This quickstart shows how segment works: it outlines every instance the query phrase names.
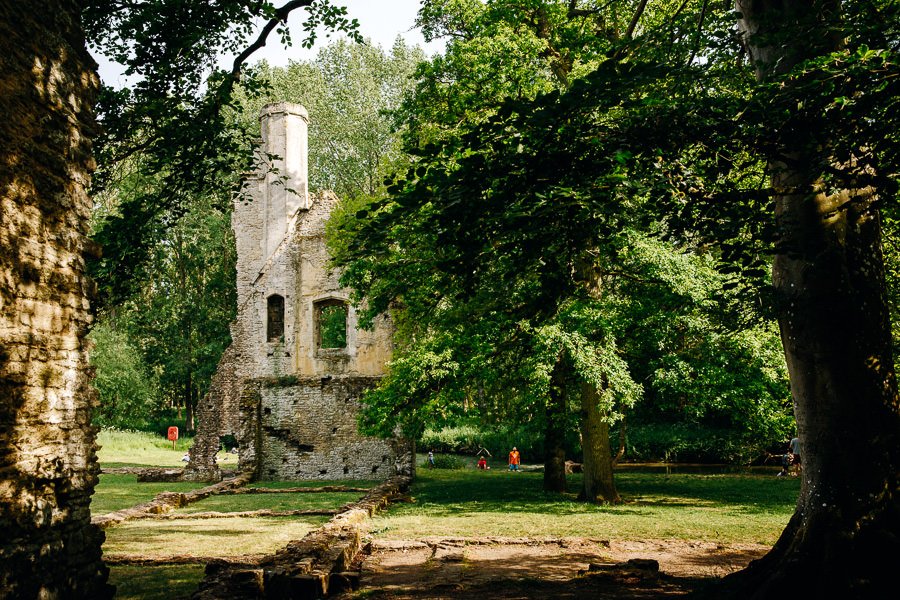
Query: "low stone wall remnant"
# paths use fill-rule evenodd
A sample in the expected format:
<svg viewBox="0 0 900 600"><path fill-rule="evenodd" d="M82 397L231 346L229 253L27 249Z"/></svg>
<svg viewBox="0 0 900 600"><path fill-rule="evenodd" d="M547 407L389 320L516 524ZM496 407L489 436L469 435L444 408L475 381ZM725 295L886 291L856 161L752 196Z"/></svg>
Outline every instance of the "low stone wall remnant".
<svg viewBox="0 0 900 600"><path fill-rule="evenodd" d="M192 600L216 600L222 598L237 600L277 599L282 600L309 600L323 598L358 584L358 574L347 571L362 548L361 526L377 511L384 508L394 499L404 497L411 481L409 477L399 476L390 479L372 490L362 499L318 529L299 540L291 542L283 549L252 567L244 568L222 563L212 563L207 566L207 574L198 591L192 596Z"/></svg>
<svg viewBox="0 0 900 600"><path fill-rule="evenodd" d="M245 486L252 480L252 473L241 473L235 477L210 486L184 493L176 492L163 492L159 494L152 500L132 507L93 517L90 523L104 529L128 520L146 518L150 518L190 504L228 490Z"/></svg>

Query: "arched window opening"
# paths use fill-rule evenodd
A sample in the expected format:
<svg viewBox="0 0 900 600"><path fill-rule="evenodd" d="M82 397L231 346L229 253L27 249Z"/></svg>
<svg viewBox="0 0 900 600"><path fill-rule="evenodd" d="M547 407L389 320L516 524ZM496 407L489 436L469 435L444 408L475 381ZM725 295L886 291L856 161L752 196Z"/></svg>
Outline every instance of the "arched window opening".
<svg viewBox="0 0 900 600"><path fill-rule="evenodd" d="M267 298L267 341L272 342L282 341L284 334L284 298L277 293Z"/></svg>
<svg viewBox="0 0 900 600"><path fill-rule="evenodd" d="M316 303L316 324L317 346L322 349L341 349L347 347L347 324L348 308L345 302L338 300L328 300Z"/></svg>

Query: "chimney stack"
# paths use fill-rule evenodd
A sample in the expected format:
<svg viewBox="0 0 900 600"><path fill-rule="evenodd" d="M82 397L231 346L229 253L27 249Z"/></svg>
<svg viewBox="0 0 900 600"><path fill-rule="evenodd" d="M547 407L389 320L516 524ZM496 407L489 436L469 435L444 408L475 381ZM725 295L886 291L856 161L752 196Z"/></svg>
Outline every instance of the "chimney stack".
<svg viewBox="0 0 900 600"><path fill-rule="evenodd" d="M299 104L281 102L264 106L260 113L262 143L257 152L258 162L254 173L245 180L242 193L236 200L232 220L238 252L238 291L239 303L245 299L260 271L287 235L288 227L297 211L310 209L308 186L308 112Z"/></svg>
<svg viewBox="0 0 900 600"><path fill-rule="evenodd" d="M269 167L265 175L266 200L265 205L265 240L264 257L269 258L286 235L289 222L299 209L309 209L308 178L308 114L305 108L298 104L282 102L266 105L260 112L262 143L262 164Z"/></svg>

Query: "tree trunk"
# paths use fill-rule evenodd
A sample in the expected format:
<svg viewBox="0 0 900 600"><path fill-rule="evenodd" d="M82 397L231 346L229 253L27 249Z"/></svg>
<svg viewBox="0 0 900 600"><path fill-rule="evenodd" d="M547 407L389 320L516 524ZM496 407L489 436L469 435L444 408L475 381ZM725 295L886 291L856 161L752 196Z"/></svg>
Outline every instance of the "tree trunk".
<svg viewBox="0 0 900 600"><path fill-rule="evenodd" d="M600 407L600 396L595 386L582 382L581 387L581 429L584 458L583 463L583 486L579 496L580 500L591 502L604 502L615 504L622 502L614 483L608 423Z"/></svg>
<svg viewBox="0 0 900 600"><path fill-rule="evenodd" d="M567 488L565 468L565 457L564 442L565 438L567 405L566 400L566 374L564 353L560 353L551 375L550 392L546 412L545 447L545 462L543 486L545 491L558 492L565 492Z"/></svg>
<svg viewBox="0 0 900 600"><path fill-rule="evenodd" d="M584 458L583 463L583 486L579 496L580 500L591 502L601 501L616 504L622 502L615 487L609 433L609 423L606 419L606 410L601 408L601 395L595 386L585 381L580 381L581 418L580 425ZM576 277L590 297L597 301L602 300L602 276L594 257L601 254L595 250L581 256L575 265Z"/></svg>
<svg viewBox="0 0 900 600"><path fill-rule="evenodd" d="M92 109L98 86L95 63L86 52L78 2L64 0L0 1L0 181L0 532L0 597L22 599L101 599L111 597L114 590L106 584L108 571L100 558L104 533L90 523L90 498L99 477L95 440L97 430L90 422L97 395L90 385L86 335L92 319L87 301L93 285L85 275L85 257L96 253L87 237L91 203L86 191L92 171L91 141L96 129Z"/></svg>
<svg viewBox="0 0 900 600"><path fill-rule="evenodd" d="M876 189L842 189L826 195L821 176L821 161L829 156L822 144L804 143L788 132L774 132L774 151L768 156L780 235L773 271L782 337L801 442L802 482L796 511L771 553L725 581L737 592L733 597L876 597L895 586L896 557L900 551L900 509L897 496L900 460L900 414L892 361L884 282ZM742 15L741 28L760 77L789 70L798 60L838 48L838 39L826 33L825 26L839 24L838 2L738 0L737 9ZM765 47L756 46L756 33L778 36Z"/></svg>

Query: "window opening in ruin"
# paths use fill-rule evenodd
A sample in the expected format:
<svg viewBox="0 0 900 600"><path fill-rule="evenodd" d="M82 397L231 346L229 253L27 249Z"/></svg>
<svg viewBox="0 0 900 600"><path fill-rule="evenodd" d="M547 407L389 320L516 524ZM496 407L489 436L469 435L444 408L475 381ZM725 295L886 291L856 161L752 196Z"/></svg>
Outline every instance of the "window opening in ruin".
<svg viewBox="0 0 900 600"><path fill-rule="evenodd" d="M324 349L336 349L347 348L347 324L348 308L346 303L338 300L331 300L322 302L316 304L317 335L318 347Z"/></svg>
<svg viewBox="0 0 900 600"><path fill-rule="evenodd" d="M277 293L267 298L267 341L272 342L282 341L284 334L284 298Z"/></svg>

